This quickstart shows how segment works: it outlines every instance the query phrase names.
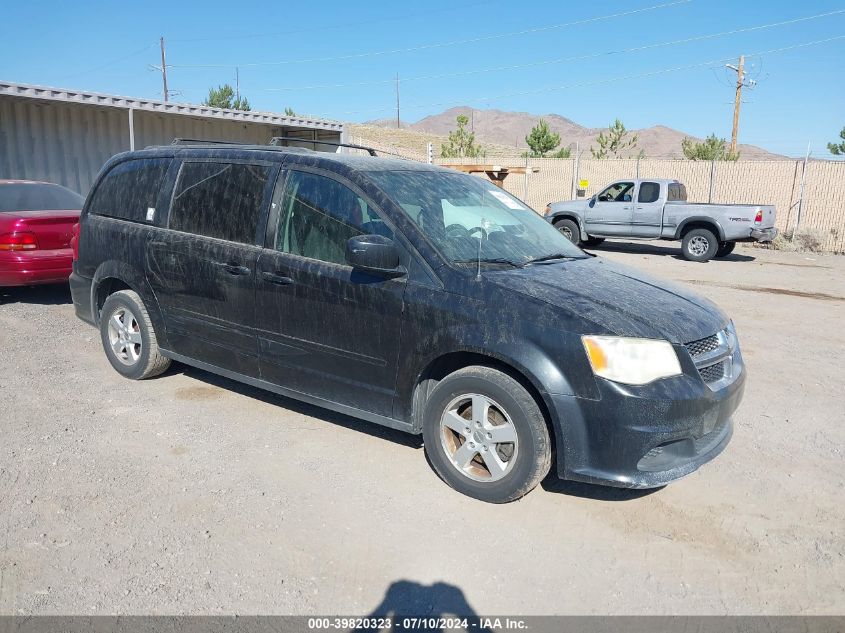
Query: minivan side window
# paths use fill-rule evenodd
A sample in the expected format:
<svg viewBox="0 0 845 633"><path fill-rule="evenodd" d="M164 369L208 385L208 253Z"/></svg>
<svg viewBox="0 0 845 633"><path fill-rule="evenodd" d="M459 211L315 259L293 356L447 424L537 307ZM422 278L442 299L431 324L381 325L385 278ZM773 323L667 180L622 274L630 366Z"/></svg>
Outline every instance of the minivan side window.
<svg viewBox="0 0 845 633"><path fill-rule="evenodd" d="M131 159L116 165L102 179L94 192L88 208L89 213L138 222L152 221L155 211L148 216L148 210L156 207L159 189L171 162L170 158Z"/></svg>
<svg viewBox="0 0 845 633"><path fill-rule="evenodd" d="M267 186L273 171L271 166L220 162L186 162L181 166L170 209L169 228L202 236L247 244L255 244L257 227L265 201Z"/></svg>
<svg viewBox="0 0 845 633"><path fill-rule="evenodd" d="M377 234L393 239L393 233L366 201L348 187L333 179L316 174L294 171L290 171L282 199L276 238L276 250L334 264L345 264L346 243L352 237L364 234Z"/></svg>
<svg viewBox="0 0 845 633"><path fill-rule="evenodd" d="M660 196L660 187L659 183L651 182L641 182L638 195L638 203L652 203L658 200Z"/></svg>

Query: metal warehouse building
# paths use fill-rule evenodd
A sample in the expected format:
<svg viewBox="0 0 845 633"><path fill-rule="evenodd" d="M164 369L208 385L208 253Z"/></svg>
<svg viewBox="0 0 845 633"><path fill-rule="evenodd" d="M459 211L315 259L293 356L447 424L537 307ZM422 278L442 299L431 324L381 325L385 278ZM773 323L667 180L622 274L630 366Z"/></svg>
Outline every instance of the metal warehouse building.
<svg viewBox="0 0 845 633"><path fill-rule="evenodd" d="M33 179L59 183L85 195L102 165L114 154L132 149L169 143L176 137L209 140L219 140L266 144L272 136L289 136L303 139L302 146L334 152L335 147L315 145L314 141L341 142L344 132L343 123L264 112L249 112L20 84L0 82L0 179Z"/></svg>

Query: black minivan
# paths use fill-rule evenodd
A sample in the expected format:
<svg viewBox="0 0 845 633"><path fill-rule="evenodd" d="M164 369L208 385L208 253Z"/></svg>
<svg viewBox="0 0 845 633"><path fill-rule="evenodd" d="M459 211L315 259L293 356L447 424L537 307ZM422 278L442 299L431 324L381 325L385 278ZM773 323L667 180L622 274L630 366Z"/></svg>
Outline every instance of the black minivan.
<svg viewBox="0 0 845 633"><path fill-rule="evenodd" d="M115 370L131 379L160 375L173 360L365 420L423 436L425 449L437 474L459 492L490 502L509 502L529 492L554 467L559 478L624 487L657 487L688 474L720 453L732 437L732 416L742 397L746 374L733 324L717 307L701 297L580 250L526 205L485 179L411 161L283 147L199 144L158 147L116 155L104 166L85 203L78 232L71 286L77 316L100 328L103 349Z"/></svg>

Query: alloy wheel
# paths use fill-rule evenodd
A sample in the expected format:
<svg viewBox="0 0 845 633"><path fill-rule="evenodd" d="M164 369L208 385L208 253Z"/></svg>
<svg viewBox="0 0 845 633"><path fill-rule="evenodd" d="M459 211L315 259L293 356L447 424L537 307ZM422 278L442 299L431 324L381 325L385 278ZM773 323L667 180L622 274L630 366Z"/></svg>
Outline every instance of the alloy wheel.
<svg viewBox="0 0 845 633"><path fill-rule="evenodd" d="M109 343L114 354L119 361L125 365L131 366L138 362L142 349L142 340L139 323L132 311L124 307L119 307L111 316L108 323L108 335Z"/></svg>

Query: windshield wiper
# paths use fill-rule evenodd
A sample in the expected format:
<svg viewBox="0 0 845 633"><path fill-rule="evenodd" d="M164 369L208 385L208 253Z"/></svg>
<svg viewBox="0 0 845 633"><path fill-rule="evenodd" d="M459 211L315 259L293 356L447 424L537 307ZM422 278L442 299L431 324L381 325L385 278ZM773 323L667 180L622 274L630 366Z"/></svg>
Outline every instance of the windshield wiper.
<svg viewBox="0 0 845 633"><path fill-rule="evenodd" d="M530 259L526 264L527 265L544 262L550 262L550 261L566 259L571 260L580 259L584 259L584 257L556 253L535 258Z"/></svg>
<svg viewBox="0 0 845 633"><path fill-rule="evenodd" d="M522 268L523 264L518 263L504 258L481 258L480 260L477 258L470 259L454 260L454 263L461 264L474 264L479 262L483 263L500 264L509 265L516 268Z"/></svg>

